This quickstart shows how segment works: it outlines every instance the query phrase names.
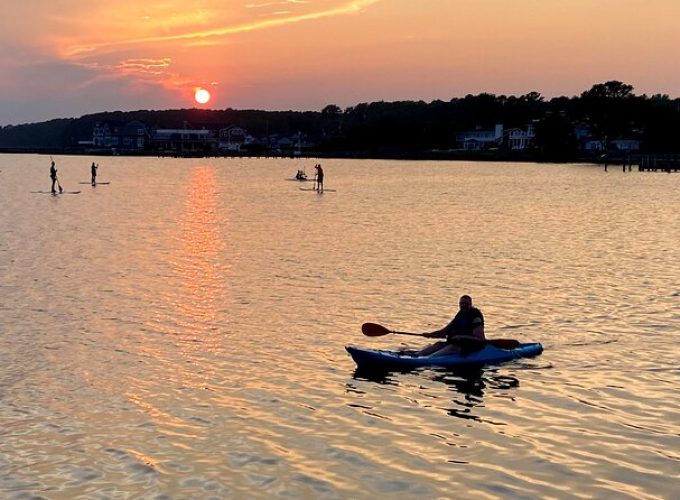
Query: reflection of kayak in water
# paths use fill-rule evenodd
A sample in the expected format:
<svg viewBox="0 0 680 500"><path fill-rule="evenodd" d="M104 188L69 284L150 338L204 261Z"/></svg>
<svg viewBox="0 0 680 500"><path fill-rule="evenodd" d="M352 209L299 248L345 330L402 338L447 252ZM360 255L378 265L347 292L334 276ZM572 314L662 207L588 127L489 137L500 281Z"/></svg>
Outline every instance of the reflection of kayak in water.
<svg viewBox="0 0 680 500"><path fill-rule="evenodd" d="M502 349L488 343L481 349L466 355L460 354L450 354L438 356L415 356L403 353L392 351L359 348L347 345L346 349L359 368L370 369L389 369L400 370L431 366L436 367L451 368L477 366L502 363L515 359L535 356L541 354L543 350L541 343L523 343L512 349Z"/></svg>
<svg viewBox="0 0 680 500"><path fill-rule="evenodd" d="M317 191L317 189L315 188L306 188L300 187L299 189L302 191ZM319 191L320 193L327 192L336 192L336 190L334 189L330 189L324 188L323 190Z"/></svg>
<svg viewBox="0 0 680 500"><path fill-rule="evenodd" d="M79 182L79 184L90 184L94 186L99 185L108 185L111 183L109 182L97 182L93 183L89 182Z"/></svg>

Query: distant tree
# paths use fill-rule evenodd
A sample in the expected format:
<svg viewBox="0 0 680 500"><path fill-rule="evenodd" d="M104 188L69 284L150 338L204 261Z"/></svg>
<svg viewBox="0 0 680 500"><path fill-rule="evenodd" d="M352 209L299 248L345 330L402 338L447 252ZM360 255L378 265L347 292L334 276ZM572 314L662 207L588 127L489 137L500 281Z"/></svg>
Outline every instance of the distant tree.
<svg viewBox="0 0 680 500"><path fill-rule="evenodd" d="M567 161L575 159L578 154L577 142L575 138L572 124L569 120L559 114L551 114L538 123L536 129L535 144L541 156L544 160L555 161Z"/></svg>
<svg viewBox="0 0 680 500"><path fill-rule="evenodd" d="M326 116L331 115L331 116L335 115L339 115L342 111L340 107L336 105L332 104L329 104L322 109L321 113Z"/></svg>
<svg viewBox="0 0 680 500"><path fill-rule="evenodd" d="M609 81L605 83L595 85L589 90L582 93L576 101L575 106L580 119L588 124L594 136L606 142L618 138L623 138L630 134L631 129L636 128L636 118L637 110L641 98L637 98L633 92L633 87L618 81Z"/></svg>
<svg viewBox="0 0 680 500"><path fill-rule="evenodd" d="M521 99L531 103L535 103L544 102L544 98L543 97L539 92L533 91L521 96Z"/></svg>
<svg viewBox="0 0 680 500"><path fill-rule="evenodd" d="M644 130L642 136L642 145L643 149L649 152L662 153L680 153L680 100L671 101L667 96L653 96L649 102L649 106L646 113Z"/></svg>
<svg viewBox="0 0 680 500"><path fill-rule="evenodd" d="M335 142L337 139L337 135L341 132L343 124L343 116L341 108L338 106L333 104L329 104L322 109L320 118L322 135L326 142Z"/></svg>
<svg viewBox="0 0 680 500"><path fill-rule="evenodd" d="M617 81L610 81L603 83L594 85L591 89L582 93L580 98L589 99L622 99L634 96L633 91L634 90L633 86Z"/></svg>

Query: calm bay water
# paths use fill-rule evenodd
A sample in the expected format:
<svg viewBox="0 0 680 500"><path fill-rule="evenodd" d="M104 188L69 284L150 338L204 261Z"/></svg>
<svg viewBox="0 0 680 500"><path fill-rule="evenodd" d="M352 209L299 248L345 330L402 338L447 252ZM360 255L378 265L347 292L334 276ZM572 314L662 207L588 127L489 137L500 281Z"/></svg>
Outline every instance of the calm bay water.
<svg viewBox="0 0 680 500"><path fill-rule="evenodd" d="M284 180L304 166L309 173L315 161L267 159L188 159L55 157L62 186L82 193L55 197L30 191L49 190L49 158L0 154L0 498L220 498L281 496L294 498L445 497L506 498L676 498L680 485L680 254L680 175L611 171L586 165L324 160L327 194L300 191L300 183ZM362 337L359 325L370 320L400 331L431 331L450 320L460 294L469 293L485 314L488 335L544 343L544 355L465 375L433 369L368 378L356 373L344 345L390 348L423 346L419 339L404 336ZM91 161L100 162L99 179L111 185L87 186Z"/></svg>

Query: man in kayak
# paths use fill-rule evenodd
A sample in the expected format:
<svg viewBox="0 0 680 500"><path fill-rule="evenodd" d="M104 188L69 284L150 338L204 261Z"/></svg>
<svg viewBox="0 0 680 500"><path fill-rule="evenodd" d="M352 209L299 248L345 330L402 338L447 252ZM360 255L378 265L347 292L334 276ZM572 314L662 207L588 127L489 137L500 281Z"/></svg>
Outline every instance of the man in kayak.
<svg viewBox="0 0 680 500"><path fill-rule="evenodd" d="M448 354L466 354L481 349L484 345L485 340L483 315L481 311L473 306L471 297L467 295L462 295L459 300L460 309L449 324L439 330L422 334L429 338L446 338L446 341L440 341L428 346L415 354L418 356L438 356Z"/></svg>
<svg viewBox="0 0 680 500"><path fill-rule="evenodd" d="M96 180L98 165L95 164L95 162L92 162L91 169L91 184L94 186L96 184Z"/></svg>

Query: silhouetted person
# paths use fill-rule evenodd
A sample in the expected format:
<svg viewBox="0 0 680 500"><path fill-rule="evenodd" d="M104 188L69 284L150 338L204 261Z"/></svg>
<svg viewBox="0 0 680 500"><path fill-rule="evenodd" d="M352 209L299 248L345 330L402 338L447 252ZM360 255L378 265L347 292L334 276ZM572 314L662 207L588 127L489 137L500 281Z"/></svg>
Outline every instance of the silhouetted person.
<svg viewBox="0 0 680 500"><path fill-rule="evenodd" d="M316 183L316 190L319 192L323 192L323 187L324 173L323 169L319 163L315 167L316 173L315 177Z"/></svg>
<svg viewBox="0 0 680 500"><path fill-rule="evenodd" d="M91 184L94 186L96 183L96 179L98 166L93 162L91 166Z"/></svg>
<svg viewBox="0 0 680 500"><path fill-rule="evenodd" d="M56 194L55 184L57 184L57 171L54 160L51 161L50 173L50 177L52 181L51 186L51 192L52 194Z"/></svg>
<svg viewBox="0 0 680 500"><path fill-rule="evenodd" d="M424 348L416 354L422 356L450 354L471 352L482 348L485 342L484 325L484 319L480 310L472 306L472 300L470 296L464 295L459 298L460 309L450 323L441 329L422 334L426 337L446 337L445 341L437 342Z"/></svg>

